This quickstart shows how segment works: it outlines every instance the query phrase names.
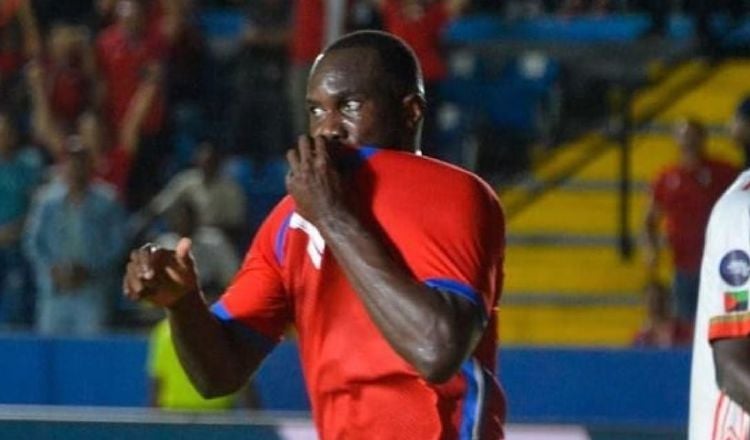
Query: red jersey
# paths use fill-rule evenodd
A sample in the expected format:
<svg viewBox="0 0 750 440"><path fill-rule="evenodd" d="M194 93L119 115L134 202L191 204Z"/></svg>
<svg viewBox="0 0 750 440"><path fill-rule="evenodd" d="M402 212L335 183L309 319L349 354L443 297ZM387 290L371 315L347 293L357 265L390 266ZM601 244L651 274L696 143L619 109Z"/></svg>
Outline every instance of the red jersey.
<svg viewBox="0 0 750 440"><path fill-rule="evenodd" d="M449 17L447 9L443 1L436 1L425 5L424 10L419 16L409 17L404 12L404 2L400 0L385 0L383 7L383 18L385 30L403 39L413 50L419 61L422 68L424 79L429 82L442 80L445 76L447 71L440 49L441 32L448 23Z"/></svg>
<svg viewBox="0 0 750 440"><path fill-rule="evenodd" d="M97 39L96 49L99 68L104 77L106 92L105 109L111 125L115 128L119 128L130 105L132 99L139 85L145 68L150 62L163 60L166 53L166 45L157 34L151 34L141 39L131 39L119 25L114 24L103 31ZM164 120L165 106L163 94L159 93L155 98L143 124L142 130L143 134L152 135L158 133L161 129Z"/></svg>
<svg viewBox="0 0 750 440"><path fill-rule="evenodd" d="M695 273L699 270L703 248L705 230L712 207L721 195L737 176L737 169L723 162L707 159L703 159L697 167L689 169L678 165L666 169L658 176L652 187L653 196L657 205L665 214L667 236L673 252L674 264L680 270Z"/></svg>
<svg viewBox="0 0 750 440"><path fill-rule="evenodd" d="M94 173L96 177L114 186L117 191L118 198L122 201L126 199L127 184L132 164L132 156L123 148L118 146L108 150L105 155L96 162L94 168Z"/></svg>
<svg viewBox="0 0 750 440"><path fill-rule="evenodd" d="M393 257L404 263L414 278L431 287L460 296L474 303L487 319L485 331L475 351L453 378L440 385L426 383L412 366L400 357L383 337L315 227L295 212L294 202L288 195L271 213L259 231L236 278L221 299L211 308L219 319L241 323L256 341L266 341L268 349L279 341L286 326L293 322L298 330L300 353L315 422L323 439L451 439L464 438L501 439L505 412L505 398L495 375L496 337L495 306L500 296L504 250L504 215L494 192L476 176L442 162L412 154L366 147L356 151L357 162L349 183L358 200L360 218L389 245Z"/></svg>

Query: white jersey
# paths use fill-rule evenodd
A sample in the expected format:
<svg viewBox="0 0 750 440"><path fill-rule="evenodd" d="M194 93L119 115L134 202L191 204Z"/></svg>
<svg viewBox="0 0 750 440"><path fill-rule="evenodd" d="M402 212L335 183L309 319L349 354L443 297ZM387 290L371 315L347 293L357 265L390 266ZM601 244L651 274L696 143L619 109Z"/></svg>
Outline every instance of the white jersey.
<svg viewBox="0 0 750 440"><path fill-rule="evenodd" d="M689 440L747 440L750 418L741 408L720 391L717 384L710 340L746 337L750 335L750 312L748 308L748 295L750 275L750 171L744 171L714 206L707 229L701 272L701 278L693 350L690 401Z"/></svg>

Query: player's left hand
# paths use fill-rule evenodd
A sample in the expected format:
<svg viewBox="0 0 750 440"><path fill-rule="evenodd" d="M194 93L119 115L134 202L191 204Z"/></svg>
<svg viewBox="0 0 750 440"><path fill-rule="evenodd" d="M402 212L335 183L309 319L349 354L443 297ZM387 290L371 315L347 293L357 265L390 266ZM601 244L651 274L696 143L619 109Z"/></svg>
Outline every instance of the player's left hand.
<svg viewBox="0 0 750 440"><path fill-rule="evenodd" d="M286 177L286 183L287 191L294 200L296 205L296 212L314 225L319 227L322 220L334 218L347 209L344 192L342 186L342 178L331 157L325 139L321 137L311 138L307 136L299 136L297 148L289 150L287 156L290 170Z"/></svg>

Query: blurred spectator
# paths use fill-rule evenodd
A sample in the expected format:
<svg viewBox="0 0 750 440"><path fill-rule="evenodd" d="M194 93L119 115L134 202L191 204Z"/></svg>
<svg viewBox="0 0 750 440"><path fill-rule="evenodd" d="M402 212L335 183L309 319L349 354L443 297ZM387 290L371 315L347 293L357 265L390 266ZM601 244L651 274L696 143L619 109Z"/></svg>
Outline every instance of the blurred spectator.
<svg viewBox="0 0 750 440"><path fill-rule="evenodd" d="M697 121L688 120L677 127L676 140L679 147L679 162L663 170L652 183L651 201L647 211L645 223L645 253L648 276L652 281L658 279L658 263L661 244L659 231L660 223L664 220L667 238L672 254L675 270L672 288L678 318L691 324L695 316L704 233L713 204L736 177L738 170L726 163L708 158L705 153L706 135L705 127Z"/></svg>
<svg viewBox="0 0 750 440"><path fill-rule="evenodd" d="M17 23L20 28L22 39L23 55L30 58L38 55L41 48L41 41L37 22L32 5L30 0L5 0L0 3L0 29L5 29Z"/></svg>
<svg viewBox="0 0 750 440"><path fill-rule="evenodd" d="M292 24L289 83L288 89L292 115L293 131L294 135L307 133L307 114L306 95L307 79L311 66L325 45L333 41L344 33L347 20L347 0L295 0L293 11Z"/></svg>
<svg viewBox="0 0 750 440"><path fill-rule="evenodd" d="M236 393L221 397L206 399L201 396L189 380L178 358L173 345L169 323L165 318L157 323L150 335L149 342L147 364L147 373L149 377L149 402L150 406L168 410L191 411L226 410L239 407L257 407L257 399L249 387Z"/></svg>
<svg viewBox="0 0 750 440"><path fill-rule="evenodd" d="M684 7L693 17L695 25L695 34L698 44L703 48L712 51L716 49L721 36L717 34L711 25L711 20L715 13L725 10L736 25L744 14L746 9L744 0L722 0L718 1L706 0L687 0ZM672 10L672 3L668 0L642 0L637 3L651 15L652 24L645 35L650 36L666 36L669 25L669 17Z"/></svg>
<svg viewBox="0 0 750 440"><path fill-rule="evenodd" d="M91 152L74 140L68 146L63 179L47 186L40 194L31 211L25 233L25 249L35 269L38 293L36 308L36 327L42 333L59 335L63 334L88 335L98 333L105 325L110 306L119 288L117 284L125 241L125 215L110 186L92 182L93 165Z"/></svg>
<svg viewBox="0 0 750 440"><path fill-rule="evenodd" d="M88 31L83 27L57 23L52 26L47 41L46 55L44 63L45 76L43 86L49 102L51 116L65 127L72 127L78 117L86 107L90 106L95 100L94 86L95 70L93 55L89 40Z"/></svg>
<svg viewBox="0 0 750 440"><path fill-rule="evenodd" d="M291 32L289 23L291 2L287 0L264 0L253 3L248 9L247 16L248 24L243 36L243 45L236 59L236 66L233 73L233 102L231 118L231 142L236 152L261 155L266 155L270 152L282 151L292 144L290 113L286 105L279 106L279 96L283 96L287 82L288 60L287 49ZM250 150L264 150L255 152Z"/></svg>
<svg viewBox="0 0 750 440"><path fill-rule="evenodd" d="M116 22L104 30L97 38L97 53L98 65L104 86L104 110L108 123L116 130L121 130L140 84L148 74L153 65L161 65L167 54L168 42L162 32L150 31L144 9L143 2L134 0L119 0L116 4ZM165 99L162 87L158 87L141 127L140 146L134 160L128 184L128 208L135 210L145 205L163 183L163 174L170 145L164 137Z"/></svg>
<svg viewBox="0 0 750 440"><path fill-rule="evenodd" d="M173 250L181 237L187 237L191 239L193 256L200 269L201 284L205 286L204 294L217 295L223 292L239 268L240 260L238 255L222 231L214 227L200 225L197 210L190 200L182 198L165 213L168 227L168 231L158 236L154 241L157 245Z"/></svg>
<svg viewBox="0 0 750 440"><path fill-rule="evenodd" d="M159 72L155 65L145 71L145 77L140 83L115 139L110 138L107 125L101 119L98 113L92 110L83 111L76 121L76 132L81 143L91 152L95 177L114 185L121 200L126 201L127 184L133 156L138 151L140 130L154 96L158 93ZM31 62L27 69L27 77L32 99L32 130L37 140L46 147L56 162L60 162L65 158L66 134L63 125L55 118L44 87L46 73L40 64Z"/></svg>
<svg viewBox="0 0 750 440"><path fill-rule="evenodd" d="M5 110L18 115L23 108L23 99L25 95L20 73L21 67L26 60L39 54L40 50L40 39L33 11L28 0L6 0L0 2L0 101Z"/></svg>
<svg viewBox="0 0 750 440"><path fill-rule="evenodd" d="M26 326L32 324L33 312L33 292L28 265L21 251L21 235L33 192L40 178L42 167L41 157L32 149L20 148L14 122L9 115L0 113L0 201L0 275L0 326Z"/></svg>
<svg viewBox="0 0 750 440"><path fill-rule="evenodd" d="M41 34L46 34L58 23L68 23L72 25L84 26L90 31L94 31L98 30L97 24L96 5L100 0L31 0L31 1Z"/></svg>
<svg viewBox="0 0 750 440"><path fill-rule="evenodd" d="M670 292L662 283L652 280L648 284L645 290L647 317L644 327L639 331L634 340L633 345L639 347L668 348L679 346L686 346L692 343L692 323L687 323L676 318Z"/></svg>
<svg viewBox="0 0 750 440"><path fill-rule="evenodd" d="M183 200L189 200L196 209L200 226L212 226L222 231L233 240L243 235L245 224L246 201L241 189L234 181L221 175L222 156L214 143L207 141L200 145L196 154L194 167L183 171L175 175L161 192L157 195L140 215L144 222L148 223L156 216L162 215Z"/></svg>
<svg viewBox="0 0 750 440"><path fill-rule="evenodd" d="M424 77L426 97L429 103L425 116L423 130L423 152L443 158L456 156L445 152L441 152L436 139L437 122L436 118L440 105L439 84L446 78L447 70L441 47L441 34L448 24L461 13L468 3L468 0L375 0L381 7L385 30L401 38L412 47L420 63Z"/></svg>
<svg viewBox="0 0 750 440"><path fill-rule="evenodd" d="M223 173L236 182L242 189L247 201L246 218L247 233L237 241L238 248L244 250L264 220L274 207L286 194L285 178L288 171L288 163L280 150L263 154L257 154L258 150L251 150L250 154L235 156L226 161Z"/></svg>
<svg viewBox="0 0 750 440"><path fill-rule="evenodd" d="M730 129L732 137L743 150L745 157L745 169L750 168L750 95L741 101L736 110L732 120Z"/></svg>

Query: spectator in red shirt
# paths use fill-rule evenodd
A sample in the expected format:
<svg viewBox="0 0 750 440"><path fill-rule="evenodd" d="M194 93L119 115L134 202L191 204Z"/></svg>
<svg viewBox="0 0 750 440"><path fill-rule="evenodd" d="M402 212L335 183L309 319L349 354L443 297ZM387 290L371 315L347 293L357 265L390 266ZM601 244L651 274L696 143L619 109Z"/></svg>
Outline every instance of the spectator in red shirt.
<svg viewBox="0 0 750 440"><path fill-rule="evenodd" d="M61 23L56 23L51 27L47 43L47 51L44 68L45 72L45 87L53 117L66 127L72 127L84 109L93 103L94 97L92 91L94 83L95 69L92 50L88 43L88 31L84 27Z"/></svg>
<svg viewBox="0 0 750 440"><path fill-rule="evenodd" d="M135 94L149 66L162 63L168 55L168 43L162 32L157 32L148 26L145 3L137 0L119 0L115 7L116 22L102 32L97 39L97 58L104 91L103 107L108 124L117 131L121 130ZM172 143L167 141L164 130L165 106L164 88L162 83L157 90L141 126L140 146L137 154L134 158L128 185L126 205L130 210L134 211L145 205L163 184L166 179L164 172Z"/></svg>
<svg viewBox="0 0 750 440"><path fill-rule="evenodd" d="M126 199L127 184L133 157L138 150L140 128L153 98L157 92L159 73L157 66L152 66L146 73L137 90L115 141L110 140L107 127L97 112L90 110L83 111L76 121L76 129L73 134L82 145L91 151L95 177L113 185L122 199ZM63 163L66 153L67 147L70 142L65 129L54 116L44 86L46 73L41 64L32 62L27 69L27 79L32 98L32 129L35 137L46 147L57 163Z"/></svg>
<svg viewBox="0 0 750 440"><path fill-rule="evenodd" d="M295 0L292 16L290 55L289 95L294 133L298 134L307 133L307 106L305 100L308 75L313 63L318 55L325 46L336 39L344 33L348 19L350 0Z"/></svg>
<svg viewBox="0 0 750 440"><path fill-rule="evenodd" d="M117 21L98 36L96 44L98 66L104 85L104 108L110 124L114 127L120 126L147 67L154 63L163 61L166 48L165 43L160 34L155 32L148 32L141 2L134 0L120 0L116 6ZM160 92L153 103L142 128L144 135L153 135L161 132L164 116L164 101Z"/></svg>
<svg viewBox="0 0 750 440"><path fill-rule="evenodd" d="M28 58L36 56L40 50L40 42L38 28L30 0L0 0L0 102L6 111L17 113L23 109L23 99L25 95L22 85L21 67Z"/></svg>
<svg viewBox="0 0 750 440"><path fill-rule="evenodd" d="M693 323L696 310L700 268L705 230L711 210L715 202L736 177L738 170L726 163L708 158L705 152L706 130L700 122L689 120L677 126L676 139L679 149L679 162L663 170L653 182L651 198L645 221L645 254L648 277L653 280L658 279L658 265L660 246L660 225L663 221L669 246L672 252L675 270L672 288L678 317L688 323Z"/></svg>
<svg viewBox="0 0 750 440"><path fill-rule="evenodd" d="M647 320L644 326L637 334L634 339L633 345L637 347L668 348L679 346L689 346L692 342L692 325L676 318L673 305L671 300L670 291L661 283L653 280L648 283L645 290L647 314Z"/></svg>
<svg viewBox="0 0 750 440"><path fill-rule="evenodd" d="M425 119L424 132L424 148L428 153L432 152L441 155L436 151L438 147L435 134L436 128L436 112L439 108L440 97L438 91L440 82L446 77L447 70L441 49L441 34L451 20L458 16L466 6L468 0L375 0L381 10L385 30L403 39L414 51L422 67L425 84L425 91L427 99L430 103Z"/></svg>

